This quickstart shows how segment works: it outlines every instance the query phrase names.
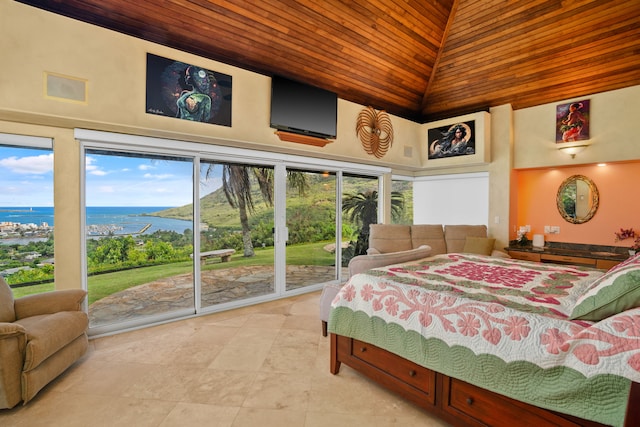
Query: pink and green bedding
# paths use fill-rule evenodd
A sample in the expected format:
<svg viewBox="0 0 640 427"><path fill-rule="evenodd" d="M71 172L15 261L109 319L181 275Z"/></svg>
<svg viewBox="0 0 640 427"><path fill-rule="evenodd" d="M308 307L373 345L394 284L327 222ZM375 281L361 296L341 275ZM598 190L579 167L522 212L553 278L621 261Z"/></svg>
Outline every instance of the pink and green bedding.
<svg viewBox="0 0 640 427"><path fill-rule="evenodd" d="M606 272L582 267L539 263L467 254L444 254L411 263L378 268L352 277L333 301L329 324L330 332L371 343L428 368L492 391L541 407L612 425L622 425L631 381L640 382L640 307L640 255L632 258Z"/></svg>

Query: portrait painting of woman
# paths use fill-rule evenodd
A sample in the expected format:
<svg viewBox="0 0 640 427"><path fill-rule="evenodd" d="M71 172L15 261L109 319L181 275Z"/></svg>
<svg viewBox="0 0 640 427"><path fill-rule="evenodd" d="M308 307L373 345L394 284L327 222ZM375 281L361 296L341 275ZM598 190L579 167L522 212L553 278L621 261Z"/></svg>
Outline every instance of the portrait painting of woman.
<svg viewBox="0 0 640 427"><path fill-rule="evenodd" d="M590 104L589 100L584 100L558 105L556 115L556 143L571 142L589 139L589 110Z"/></svg>

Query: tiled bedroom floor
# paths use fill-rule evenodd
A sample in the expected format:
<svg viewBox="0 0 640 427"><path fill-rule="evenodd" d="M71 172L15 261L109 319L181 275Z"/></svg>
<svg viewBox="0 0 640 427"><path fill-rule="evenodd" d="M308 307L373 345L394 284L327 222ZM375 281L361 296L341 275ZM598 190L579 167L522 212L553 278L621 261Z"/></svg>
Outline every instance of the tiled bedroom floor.
<svg viewBox="0 0 640 427"><path fill-rule="evenodd" d="M223 426L240 427L403 426L412 425L443 427L448 425L371 382L344 365L337 376L329 374L329 339L321 336L318 313L320 292L281 300L92 340L88 354L58 379L45 388L28 405L0 411L0 426L11 426Z"/></svg>

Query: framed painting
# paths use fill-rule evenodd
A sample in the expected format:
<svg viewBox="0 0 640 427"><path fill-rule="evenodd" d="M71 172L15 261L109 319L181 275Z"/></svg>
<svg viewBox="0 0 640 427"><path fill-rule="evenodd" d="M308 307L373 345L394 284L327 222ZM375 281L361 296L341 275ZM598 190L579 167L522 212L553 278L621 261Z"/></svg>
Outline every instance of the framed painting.
<svg viewBox="0 0 640 427"><path fill-rule="evenodd" d="M578 101L557 105L556 112L556 143L572 142L586 140L590 138L589 134L590 116L590 100L586 100Z"/></svg>
<svg viewBox="0 0 640 427"><path fill-rule="evenodd" d="M456 156L462 156L475 154L475 120L465 121L430 129L428 131L428 139L429 143L428 150L428 159L435 159Z"/></svg>
<svg viewBox="0 0 640 427"><path fill-rule="evenodd" d="M426 146L423 153L426 154L426 167L446 167L464 165L473 165L487 163L489 159L489 113L482 112L425 124L426 128Z"/></svg>
<svg viewBox="0 0 640 427"><path fill-rule="evenodd" d="M231 108L232 76L210 70L194 65L169 59L148 53L147 58L146 97L146 113L187 120L227 126L231 127Z"/></svg>

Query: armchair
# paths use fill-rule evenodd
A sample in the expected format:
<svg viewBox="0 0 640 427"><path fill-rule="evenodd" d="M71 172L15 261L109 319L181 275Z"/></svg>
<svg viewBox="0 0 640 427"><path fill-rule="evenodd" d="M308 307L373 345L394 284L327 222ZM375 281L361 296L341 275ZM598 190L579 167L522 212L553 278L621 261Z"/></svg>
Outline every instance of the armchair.
<svg viewBox="0 0 640 427"><path fill-rule="evenodd" d="M30 400L45 386L63 372L83 355L88 347L87 329L88 325L88 316L80 309L86 294L85 290L67 290L42 293L14 299L11 288L0 277L0 408L12 408L21 401L25 404Z"/></svg>

